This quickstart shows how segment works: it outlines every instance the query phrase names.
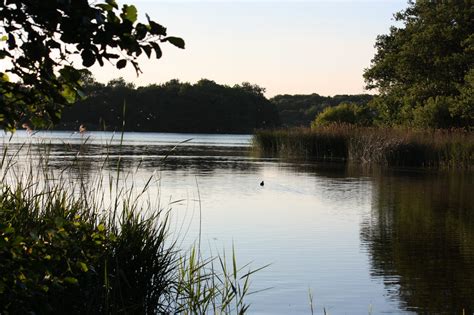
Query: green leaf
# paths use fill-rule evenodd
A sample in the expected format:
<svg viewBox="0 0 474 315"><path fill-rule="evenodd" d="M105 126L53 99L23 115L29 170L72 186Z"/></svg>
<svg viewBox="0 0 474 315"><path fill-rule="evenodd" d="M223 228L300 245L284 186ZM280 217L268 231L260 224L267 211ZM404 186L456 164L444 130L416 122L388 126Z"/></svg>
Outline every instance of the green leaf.
<svg viewBox="0 0 474 315"><path fill-rule="evenodd" d="M101 55L97 55L97 57L96 57L98 62L101 67L105 64L104 63Z"/></svg>
<svg viewBox="0 0 474 315"><path fill-rule="evenodd" d="M150 20L149 22L150 28L150 32L155 35L159 35L166 36L166 28L159 24L155 22Z"/></svg>
<svg viewBox="0 0 474 315"><path fill-rule="evenodd" d="M63 85L63 87L60 93L68 103L73 103L76 99L76 91L68 85ZM63 223L58 225L59 221L56 221L58 219L58 218L55 220L58 227L62 226Z"/></svg>
<svg viewBox="0 0 474 315"><path fill-rule="evenodd" d="M109 23L118 24L116 25L120 24L120 20L115 14L113 11L108 11L107 14L107 20Z"/></svg>
<svg viewBox="0 0 474 315"><path fill-rule="evenodd" d="M0 38L0 41L6 41L8 38L8 36L4 35Z"/></svg>
<svg viewBox="0 0 474 315"><path fill-rule="evenodd" d="M11 81L9 80L9 76L5 73L0 72L0 81L7 82Z"/></svg>
<svg viewBox="0 0 474 315"><path fill-rule="evenodd" d="M135 6L133 5L123 5L122 12L123 12L121 16L122 18L128 20L133 23L137 20L137 10Z"/></svg>
<svg viewBox="0 0 474 315"><path fill-rule="evenodd" d="M178 37L167 37L162 40L163 42L167 41L174 45L175 46L179 48L184 49L185 47L185 43L183 39Z"/></svg>
<svg viewBox="0 0 474 315"><path fill-rule="evenodd" d="M59 71L64 80L65 80L68 82L76 82L80 80L81 76L81 75L80 71L70 66L66 65L61 69Z"/></svg>
<svg viewBox="0 0 474 315"><path fill-rule="evenodd" d="M150 44L153 48L155 51L157 60L158 59L160 59L162 55L162 52L160 47L157 43L153 42L150 42Z"/></svg>
<svg viewBox="0 0 474 315"><path fill-rule="evenodd" d="M8 51L4 50L0 50L0 59L3 59L8 56L8 57L12 57L12 56Z"/></svg>
<svg viewBox="0 0 474 315"><path fill-rule="evenodd" d="M79 267L83 272L87 272L89 269L85 263L83 262L77 262L77 264Z"/></svg>
<svg viewBox="0 0 474 315"><path fill-rule="evenodd" d="M118 9L118 6L115 0L106 0L106 3L112 6L117 9Z"/></svg>
<svg viewBox="0 0 474 315"><path fill-rule="evenodd" d="M81 54L81 55L83 62L83 66L88 67L92 66L95 62L96 59L95 56L91 50L83 50Z"/></svg>
<svg viewBox="0 0 474 315"><path fill-rule="evenodd" d="M116 65L118 69L121 69L125 67L127 63L127 60L126 59L122 59L118 61Z"/></svg>
<svg viewBox="0 0 474 315"><path fill-rule="evenodd" d="M141 40L145 38L148 31L147 26L141 23L138 23L135 28L135 35L138 40Z"/></svg>
<svg viewBox="0 0 474 315"><path fill-rule="evenodd" d="M10 234L15 232L15 229L13 227L9 226L4 229L2 234Z"/></svg>
<svg viewBox="0 0 474 315"><path fill-rule="evenodd" d="M78 279L73 277L65 277L64 280L64 282L71 284L76 284L78 283Z"/></svg>
<svg viewBox="0 0 474 315"><path fill-rule="evenodd" d="M26 277L21 271L20 274L17 276L19 280L23 282L26 281Z"/></svg>
<svg viewBox="0 0 474 315"><path fill-rule="evenodd" d="M103 231L105 230L105 225L103 224L99 224L97 227L98 230L102 232Z"/></svg>
<svg viewBox="0 0 474 315"><path fill-rule="evenodd" d="M100 3L102 4L98 4L95 6L105 11L111 11L113 8L114 7L109 4Z"/></svg>
<svg viewBox="0 0 474 315"><path fill-rule="evenodd" d="M142 48L145 52L149 59L151 57L152 49L152 47L148 45L144 45L143 47L142 45Z"/></svg>
<svg viewBox="0 0 474 315"><path fill-rule="evenodd" d="M11 34L8 35L8 39L7 42L8 40L9 49L12 50L16 48L17 47L15 37Z"/></svg>
<svg viewBox="0 0 474 315"><path fill-rule="evenodd" d="M108 53L104 53L103 56L104 57L107 59L118 59L120 56L118 54Z"/></svg>

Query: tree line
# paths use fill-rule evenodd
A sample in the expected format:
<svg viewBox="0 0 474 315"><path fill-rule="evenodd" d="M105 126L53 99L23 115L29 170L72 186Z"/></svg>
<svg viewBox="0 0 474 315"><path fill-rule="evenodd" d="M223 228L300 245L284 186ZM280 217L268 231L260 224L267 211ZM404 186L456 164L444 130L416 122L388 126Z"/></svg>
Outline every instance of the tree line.
<svg viewBox="0 0 474 315"><path fill-rule="evenodd" d="M86 97L65 109L60 123L55 128L72 130L77 129L80 124L84 125L90 130L114 130L160 132L190 132L213 133L249 133L256 129L275 128L280 126L279 116L275 107L264 95L264 88L245 82L239 85L230 86L222 85L210 80L203 79L194 84L172 80L162 84L153 84L143 87L137 87L121 78L112 80L106 84L97 83L89 74L85 79L85 89Z"/></svg>
<svg viewBox="0 0 474 315"><path fill-rule="evenodd" d="M95 82L85 69L108 60L119 69L131 64L139 74L137 58L143 53L149 57L162 58L161 45L167 43L184 49L184 41L180 38L167 35L166 28L147 17L147 24L138 22L136 7L128 5L118 6L114 0L92 5L85 1L63 2L28 2L12 0L0 10L1 32L6 35L0 37L0 60L9 66L0 75L0 129L13 130L27 122L37 128L53 124L57 128L75 128L82 122L92 129L121 130L125 121L124 130L197 132L248 132L263 128L322 125L333 122L343 122L361 125L388 126L400 125L427 128L448 128L457 127L471 129L474 125L474 6L468 1L447 2L422 0L408 3L408 8L393 15L399 26L392 26L388 34L378 35L375 44L376 52L369 67L363 71L367 88L375 90L376 95L343 95L324 97L317 94L305 95L278 95L268 100L263 96L264 88L247 83L230 87L205 79L193 84L173 80L164 84L138 88L120 79L113 80L106 85ZM75 67L69 62L72 55L80 56L84 68ZM125 54L123 58L108 49L118 48ZM9 74L20 79L16 81L10 80Z"/></svg>
<svg viewBox="0 0 474 315"><path fill-rule="evenodd" d="M153 84L143 87L136 87L122 78L114 79L105 84L97 82L90 73L86 73L83 78L86 97L64 110L61 122L54 128L73 130L82 124L90 130L116 130L137 131L226 133L249 133L259 129L270 129L280 127L292 127L309 126L316 116L325 109L347 102L361 107L365 106L374 97L368 94L350 95L322 96L314 93L307 95L277 95L269 99L264 96L265 88L247 82L232 86L222 85L211 80L203 79L194 84L184 82L174 79L162 84Z"/></svg>
<svg viewBox="0 0 474 315"><path fill-rule="evenodd" d="M193 85L174 80L164 84L135 89L125 93L122 87L113 87L114 83L103 86L98 94L79 104L99 104L84 107L82 111L101 117L102 123L116 128L121 125L120 109L117 105L100 107L115 100L119 103L125 97L130 104L126 130L140 129L145 131L250 132L256 129L302 126L319 126L337 122L368 126L393 126L400 125L418 128L472 128L474 123L474 6L465 1L452 2L417 1L409 3L406 9L393 15L400 26L390 28L389 34L379 35L375 44L376 52L369 67L364 70L365 88L376 90L377 95L337 95L333 97L325 97L317 94L303 95L278 95L268 100L263 96L264 88L246 83L232 87L222 86L212 81L202 80ZM76 109L66 111L64 118L81 117ZM90 117L84 121L95 126L101 124Z"/></svg>

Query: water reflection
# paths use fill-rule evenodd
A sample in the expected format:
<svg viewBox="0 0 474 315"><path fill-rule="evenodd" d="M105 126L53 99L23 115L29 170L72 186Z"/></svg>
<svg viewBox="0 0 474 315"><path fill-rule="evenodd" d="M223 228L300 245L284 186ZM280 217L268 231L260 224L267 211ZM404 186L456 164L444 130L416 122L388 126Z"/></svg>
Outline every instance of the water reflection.
<svg viewBox="0 0 474 315"><path fill-rule="evenodd" d="M372 266L371 272L373 277L382 277L391 298L400 301L402 309L412 310L420 313L441 314L461 314L463 309L470 315L474 310L474 188L472 175L459 173L454 174L398 173L386 173L374 178L374 187L372 212L362 224L361 239L369 254Z"/></svg>
<svg viewBox="0 0 474 315"><path fill-rule="evenodd" d="M39 159L46 157L49 159L48 165L54 169L60 170L65 167L73 174L89 177L93 173L105 171L117 171L126 172L138 168L173 171L178 170L193 170L199 174L211 174L224 169L233 169L243 171L255 171L259 168L249 157L249 147L244 145L244 141L241 136L229 142L219 143L214 135L207 142L199 141L182 143L174 142L170 139L151 142L146 145L132 139L126 142L116 141L93 141L86 138L77 139L68 137L60 141L61 136L45 138L32 138L20 137L3 145L8 147L8 155L13 156L19 155L24 158Z"/></svg>
<svg viewBox="0 0 474 315"><path fill-rule="evenodd" d="M462 307L467 313L474 312L474 177L472 173L455 174L420 171L390 171L382 169L364 169L357 165L346 166L336 163L254 158L250 155L249 136L194 135L195 140L174 146L191 137L187 135L149 134L125 134L124 141L110 140L110 135L93 134L90 139L76 138L64 133L52 133L45 141L27 138L8 143L10 156L16 154L20 160L37 159L47 156L50 169L74 180L94 181L100 175L117 177L117 170L133 174L133 183L139 189L153 173L161 175L159 192L165 200L186 200L181 204L173 204L173 213L176 217L178 235L197 233L198 225L188 228L202 203L203 239L219 249L230 248L235 242L240 262L254 262L253 266L273 265L254 276L253 289L274 288L251 297L252 312L260 314L306 314L310 312L308 305L308 287L312 289L320 311L324 305L332 314L366 314L370 303L375 313L462 313ZM265 187L259 186L260 181L265 179ZM128 181L126 175L119 180Z"/></svg>

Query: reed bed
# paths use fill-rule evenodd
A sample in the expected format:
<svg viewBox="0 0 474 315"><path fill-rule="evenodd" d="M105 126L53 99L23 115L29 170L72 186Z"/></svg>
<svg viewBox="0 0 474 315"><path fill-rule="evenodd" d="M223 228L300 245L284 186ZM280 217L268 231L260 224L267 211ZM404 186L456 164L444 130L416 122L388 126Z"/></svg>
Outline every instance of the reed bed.
<svg viewBox="0 0 474 315"><path fill-rule="evenodd" d="M0 162L0 314L36 314L57 313L80 314L153 314L172 313L195 314L213 313L218 314L244 313L249 307L244 298L250 293L249 280L253 271L247 266L238 268L233 250L231 268L225 255L203 258L198 245L188 252L177 247L176 238L170 235L170 208L163 208L153 199L156 194L151 187L160 180L152 175L143 187L135 187L130 175L120 171L120 157L117 163L117 173L89 178L82 176L71 178L67 169L52 168L48 157L47 146L35 146L35 153L31 154L33 149L20 147L14 153L5 145ZM81 160L77 159L74 167L81 169ZM35 155L30 160L24 155Z"/></svg>
<svg viewBox="0 0 474 315"><path fill-rule="evenodd" d="M474 167L474 133L462 129L444 130L420 130L403 128L359 127L351 125L335 124L313 128L305 128L274 130L262 130L255 133L253 139L254 150L260 155L335 161L343 161L348 163L375 164L395 166L445 168L459 168L466 169Z"/></svg>

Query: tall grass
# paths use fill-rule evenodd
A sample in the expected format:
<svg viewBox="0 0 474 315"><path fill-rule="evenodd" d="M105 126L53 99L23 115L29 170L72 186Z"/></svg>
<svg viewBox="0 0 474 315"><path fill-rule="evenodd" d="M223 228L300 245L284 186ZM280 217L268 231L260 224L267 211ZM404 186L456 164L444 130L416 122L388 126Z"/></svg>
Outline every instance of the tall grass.
<svg viewBox="0 0 474 315"><path fill-rule="evenodd" d="M79 157L67 168L53 168L46 146L22 147L13 152L5 144L0 166L0 296L0 314L50 313L93 314L217 313L244 313L249 307L245 300L249 293L249 278L253 271L237 268L234 251L232 257L232 273L228 270L225 254L203 259L198 246L188 252L177 247L175 239L170 233L169 209L163 209L151 187L160 180L152 175L142 187L135 187L133 175L120 171L120 157L117 161L117 173L88 178L81 175L72 178L68 172L70 166L81 170L83 166ZM106 157L98 172L108 163Z"/></svg>
<svg viewBox="0 0 474 315"><path fill-rule="evenodd" d="M348 146L348 132L350 131L348 127L341 128L336 132L329 128L323 127L316 132L308 128L281 129L279 130L260 130L255 133L253 137L253 145L255 150L262 155L266 155L288 157L295 157L316 158L324 160L346 160L348 156L347 148Z"/></svg>
<svg viewBox="0 0 474 315"><path fill-rule="evenodd" d="M311 129L305 128L268 131L264 130L256 132L253 139L254 148L259 154L286 157L300 157L321 160L342 161L366 164L378 164L394 166L437 167L450 168L471 168L474 164L474 133L460 129L452 130L418 130L402 128L377 128L362 127L335 124Z"/></svg>

